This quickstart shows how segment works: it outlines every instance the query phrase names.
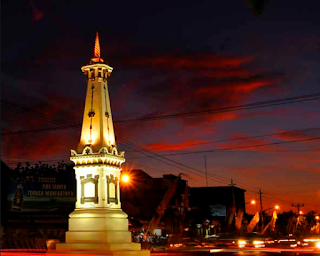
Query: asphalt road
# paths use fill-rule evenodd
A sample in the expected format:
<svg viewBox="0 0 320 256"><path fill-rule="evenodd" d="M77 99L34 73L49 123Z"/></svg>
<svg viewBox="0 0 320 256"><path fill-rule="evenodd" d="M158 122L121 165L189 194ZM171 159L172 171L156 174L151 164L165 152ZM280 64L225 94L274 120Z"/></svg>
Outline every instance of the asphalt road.
<svg viewBox="0 0 320 256"><path fill-rule="evenodd" d="M199 251L185 252L181 251L177 252L153 252L152 251L151 256L200 256L228 256L226 255L235 256L266 256L272 256L276 255L283 256L297 256L295 255L304 256L320 256L320 252L314 253L316 252L281 252L277 251L273 252L258 251L250 250L223 250L225 251L210 253L208 250L207 252L203 251Z"/></svg>

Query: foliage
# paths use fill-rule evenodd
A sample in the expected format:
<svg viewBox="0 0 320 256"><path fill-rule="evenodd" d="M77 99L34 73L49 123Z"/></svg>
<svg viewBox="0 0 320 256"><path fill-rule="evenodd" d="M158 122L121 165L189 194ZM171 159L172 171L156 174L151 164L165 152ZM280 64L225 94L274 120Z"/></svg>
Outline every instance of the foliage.
<svg viewBox="0 0 320 256"><path fill-rule="evenodd" d="M73 164L67 164L63 162L58 162L58 164L56 165L51 165L40 162L37 164L31 166L30 163L26 162L27 163L18 163L16 167L12 170L10 171L9 176L9 180L13 182L22 183L31 183L35 182L35 178L38 177L54 177L62 175L74 175L74 173Z"/></svg>

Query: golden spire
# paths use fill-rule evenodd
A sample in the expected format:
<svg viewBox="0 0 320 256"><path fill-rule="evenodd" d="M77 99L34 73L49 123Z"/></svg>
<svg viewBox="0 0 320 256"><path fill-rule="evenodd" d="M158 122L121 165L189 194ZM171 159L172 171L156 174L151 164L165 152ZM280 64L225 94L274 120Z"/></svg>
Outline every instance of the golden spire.
<svg viewBox="0 0 320 256"><path fill-rule="evenodd" d="M96 32L96 36L94 50L94 58L96 58L100 59L100 46L98 32Z"/></svg>

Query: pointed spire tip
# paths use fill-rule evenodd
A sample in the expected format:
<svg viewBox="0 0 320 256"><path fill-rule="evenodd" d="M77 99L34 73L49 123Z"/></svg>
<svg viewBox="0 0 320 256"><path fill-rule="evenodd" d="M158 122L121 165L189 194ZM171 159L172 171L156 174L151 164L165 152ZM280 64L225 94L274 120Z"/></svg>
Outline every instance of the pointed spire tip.
<svg viewBox="0 0 320 256"><path fill-rule="evenodd" d="M100 58L100 46L99 39L98 30L96 33L95 43L94 50L94 58Z"/></svg>

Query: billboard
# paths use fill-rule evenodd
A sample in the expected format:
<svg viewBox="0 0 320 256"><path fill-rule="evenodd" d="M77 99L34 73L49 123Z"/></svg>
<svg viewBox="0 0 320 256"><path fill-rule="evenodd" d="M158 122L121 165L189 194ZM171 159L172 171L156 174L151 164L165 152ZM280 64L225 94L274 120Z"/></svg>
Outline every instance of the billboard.
<svg viewBox="0 0 320 256"><path fill-rule="evenodd" d="M214 204L216 205L209 205L210 210L211 214L211 216L226 216L226 206L224 205L218 204Z"/></svg>
<svg viewBox="0 0 320 256"><path fill-rule="evenodd" d="M66 210L72 208L74 208L76 199L76 182L74 176L66 175L59 173L55 174L50 174L50 176L43 176L37 177L33 175L25 176L19 179L11 179L8 187L7 210L17 212L50 212L58 210Z"/></svg>

